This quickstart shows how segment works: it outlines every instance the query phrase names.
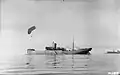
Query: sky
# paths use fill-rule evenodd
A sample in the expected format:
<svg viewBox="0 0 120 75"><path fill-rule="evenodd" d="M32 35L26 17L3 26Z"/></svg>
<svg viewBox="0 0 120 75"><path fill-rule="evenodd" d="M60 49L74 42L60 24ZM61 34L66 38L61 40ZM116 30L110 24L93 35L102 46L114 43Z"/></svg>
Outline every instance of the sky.
<svg viewBox="0 0 120 75"><path fill-rule="evenodd" d="M0 45L1 43L1 50L4 52L2 53L7 52L8 54L25 53L25 51L29 48L34 48L38 50L43 50L45 46L51 46L52 41L53 41L57 42L59 46L66 47L72 47L72 41L74 36L75 42L75 46L78 47L120 47L120 21L119 23L120 17L120 1L118 0L65 0L64 2L61 0L1 0L1 39ZM31 35L32 35L32 39L27 33L28 28L29 28L34 25L36 26L36 30L33 31Z"/></svg>

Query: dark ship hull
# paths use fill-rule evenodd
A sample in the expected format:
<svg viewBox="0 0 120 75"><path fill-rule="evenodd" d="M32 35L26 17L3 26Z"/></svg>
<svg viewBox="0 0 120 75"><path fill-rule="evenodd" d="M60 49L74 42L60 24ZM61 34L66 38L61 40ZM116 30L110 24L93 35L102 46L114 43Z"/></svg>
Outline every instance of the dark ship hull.
<svg viewBox="0 0 120 75"><path fill-rule="evenodd" d="M91 48L83 48L76 50L67 50L64 48L55 49L51 47L46 47L46 52L53 52L57 54L90 54L90 51L93 49Z"/></svg>
<svg viewBox="0 0 120 75"><path fill-rule="evenodd" d="M110 54L108 53L113 54L120 54L120 52L110 52L110 51L106 53Z"/></svg>
<svg viewBox="0 0 120 75"><path fill-rule="evenodd" d="M83 49L76 50L70 51L65 51L62 53L67 54L90 54L89 50L90 51L93 49L91 48L85 48Z"/></svg>

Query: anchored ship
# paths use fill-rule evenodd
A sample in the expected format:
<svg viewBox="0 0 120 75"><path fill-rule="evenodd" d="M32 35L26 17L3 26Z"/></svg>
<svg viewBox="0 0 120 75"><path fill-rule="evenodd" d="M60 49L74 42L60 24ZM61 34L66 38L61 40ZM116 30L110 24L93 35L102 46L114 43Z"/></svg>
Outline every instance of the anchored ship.
<svg viewBox="0 0 120 75"><path fill-rule="evenodd" d="M109 53L112 54L120 54L120 51L118 50L110 50L112 51L107 51L108 55Z"/></svg>
<svg viewBox="0 0 120 75"><path fill-rule="evenodd" d="M60 53L65 54L90 54L90 50L91 52L92 48L83 48L75 49L74 46L74 40L73 43L73 47L71 51L70 49L68 50L65 48L61 47L57 47L57 42L56 44L53 40L52 46L46 47L45 46L46 52L53 52L57 54L62 54Z"/></svg>

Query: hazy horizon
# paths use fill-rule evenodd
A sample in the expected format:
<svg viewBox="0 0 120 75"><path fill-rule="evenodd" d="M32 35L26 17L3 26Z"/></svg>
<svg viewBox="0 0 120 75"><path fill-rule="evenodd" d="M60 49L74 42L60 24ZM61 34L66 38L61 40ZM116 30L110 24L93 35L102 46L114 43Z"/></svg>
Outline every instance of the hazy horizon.
<svg viewBox="0 0 120 75"><path fill-rule="evenodd" d="M51 44L53 40L58 43L59 46L65 46L72 47L72 39L74 35L76 46L81 47L111 47L120 48L120 25L119 27L120 21L119 23L120 17L120 1L118 0L78 0L74 1L70 0L65 0L63 3L62 0L53 1L55 0L47 1L49 0L44 1L36 0L1 0L1 30L2 34L1 39L1 49L3 53L8 52L8 54L11 53L24 53L27 48L44 49L45 46L51 45ZM30 35L27 34L27 29L32 26L35 25L37 30L33 31L31 41L30 39Z"/></svg>

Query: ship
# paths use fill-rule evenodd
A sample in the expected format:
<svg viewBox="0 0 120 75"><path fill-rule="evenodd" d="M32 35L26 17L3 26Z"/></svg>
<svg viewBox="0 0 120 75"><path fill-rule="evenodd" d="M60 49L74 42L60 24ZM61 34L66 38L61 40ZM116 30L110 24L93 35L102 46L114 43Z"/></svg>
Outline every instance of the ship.
<svg viewBox="0 0 120 75"><path fill-rule="evenodd" d="M119 50L110 50L112 51L107 51L108 54L119 54L120 52Z"/></svg>
<svg viewBox="0 0 120 75"><path fill-rule="evenodd" d="M83 48L75 49L74 46L74 40L73 42L73 46L71 50L69 48L69 50L63 47L57 47L57 42L56 44L53 40L52 46L46 47L45 48L47 53L50 52L50 53L53 52L56 54L90 54L90 50L91 52L92 48Z"/></svg>
<svg viewBox="0 0 120 75"><path fill-rule="evenodd" d="M28 49L27 48L26 55L44 55L44 50L43 52L41 48L41 50L37 50L32 48Z"/></svg>

